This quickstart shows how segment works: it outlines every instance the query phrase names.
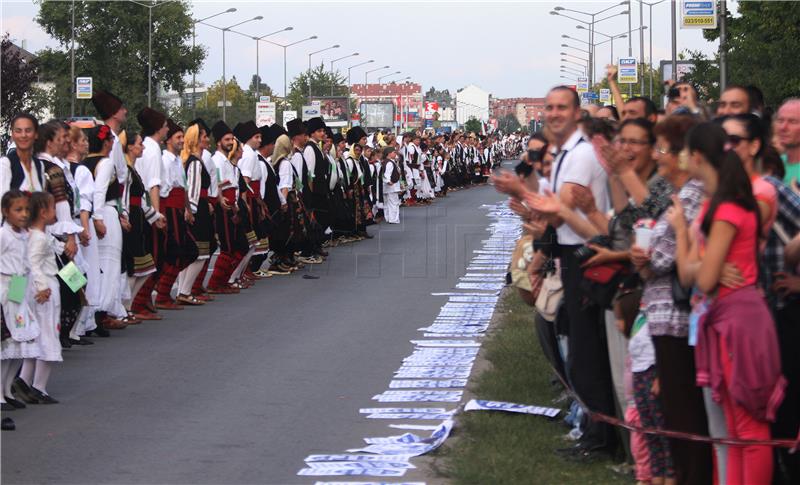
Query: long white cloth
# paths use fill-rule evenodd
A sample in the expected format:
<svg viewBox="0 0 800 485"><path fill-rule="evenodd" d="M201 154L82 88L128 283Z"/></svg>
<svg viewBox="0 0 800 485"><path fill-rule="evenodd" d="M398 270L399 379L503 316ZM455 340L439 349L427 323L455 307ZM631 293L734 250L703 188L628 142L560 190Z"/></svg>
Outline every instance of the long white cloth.
<svg viewBox="0 0 800 485"><path fill-rule="evenodd" d="M120 283L122 244L122 231L116 209L110 205L104 205L99 211L102 215L106 230L106 234L102 239L98 239L98 247L102 286L101 295L98 305L98 311L104 311L113 316L122 317L127 313L122 305Z"/></svg>
<svg viewBox="0 0 800 485"><path fill-rule="evenodd" d="M400 215L400 203L399 192L392 192L388 193L384 193L384 215L387 222L394 224L400 222L399 213Z"/></svg>

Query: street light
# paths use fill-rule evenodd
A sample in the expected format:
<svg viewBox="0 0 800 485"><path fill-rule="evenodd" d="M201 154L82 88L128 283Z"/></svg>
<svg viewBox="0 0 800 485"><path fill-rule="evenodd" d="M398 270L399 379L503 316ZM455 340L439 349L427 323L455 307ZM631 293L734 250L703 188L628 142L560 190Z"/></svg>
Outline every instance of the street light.
<svg viewBox="0 0 800 485"><path fill-rule="evenodd" d="M584 70L583 71L567 66L563 66L562 64L560 71L565 73L578 75L581 76L585 76L585 68L583 68Z"/></svg>
<svg viewBox="0 0 800 485"><path fill-rule="evenodd" d="M591 52L587 50L576 47L571 45L565 44L561 44L561 47L574 49L575 50L589 54L591 54Z"/></svg>
<svg viewBox="0 0 800 485"><path fill-rule="evenodd" d="M294 28L290 26L273 32L272 32L259 37L252 37L252 39L256 41L256 92L255 96L257 101L260 97L260 84L261 84L259 68L259 42L267 37L277 34L281 32L290 31Z"/></svg>
<svg viewBox="0 0 800 485"><path fill-rule="evenodd" d="M165 0L160 3L156 0L150 5L145 4L134 0L130 0L131 2L144 7L148 9L148 26L149 30L148 35L148 89L147 93L148 99L148 107L151 107L152 74L152 9L156 7L176 0ZM73 40L74 38L74 8L73 10ZM73 72L74 70L74 56L73 58ZM73 50L73 57L74 55L74 49ZM74 47L74 41L72 46ZM75 81L73 78L73 84ZM74 71L73 76L74 78Z"/></svg>
<svg viewBox="0 0 800 485"><path fill-rule="evenodd" d="M651 71L653 68L653 64L652 33L653 20L652 13L652 7L659 4L664 2L666 0L659 0L658 2L650 3L640 1L640 7L642 2L649 8L649 27L650 25L649 34L649 62ZM649 96L652 100L653 92L653 77L651 72L650 79Z"/></svg>
<svg viewBox="0 0 800 485"><path fill-rule="evenodd" d="M365 72L365 83L364 81L365 89L366 89L367 82L368 78L368 74L374 72L381 70L391 68L389 67L391 66L388 65L378 68Z"/></svg>
<svg viewBox="0 0 800 485"><path fill-rule="evenodd" d="M396 75L401 73L401 71L396 71L396 72L383 75L378 77L379 84L382 84L382 79L386 78L387 77Z"/></svg>
<svg viewBox="0 0 800 485"><path fill-rule="evenodd" d="M193 30L192 33L192 47L194 51L196 44L196 25L198 22L202 22L226 13L232 13L238 10L235 8L230 8L222 12L197 20L193 20L192 23ZM192 85L192 106L193 118L197 117L196 116L196 78L197 66L196 64L193 70Z"/></svg>
<svg viewBox="0 0 800 485"><path fill-rule="evenodd" d="M561 52L560 55L568 57L572 57L572 58L580 60L588 63L589 61L588 59L573 55L565 52Z"/></svg>
<svg viewBox="0 0 800 485"><path fill-rule="evenodd" d="M606 42L610 42L611 46L611 64L614 64L614 58L613 51L614 47L613 41L622 38L626 38L630 35L627 33L622 33L614 35L609 35L595 30L595 34L601 35L607 38L607 40L593 45L597 46ZM647 26L643 26L638 28L631 31L634 32L642 30L647 29ZM584 26L579 25L575 27L578 29L587 30Z"/></svg>
<svg viewBox="0 0 800 485"><path fill-rule="evenodd" d="M235 27L249 22L264 19L261 15L245 20L222 29L223 67L223 87L222 115L223 121L226 121L227 95L226 97L227 90L226 67L226 45L225 40L226 36L226 32Z"/></svg>
<svg viewBox="0 0 800 485"><path fill-rule="evenodd" d="M289 44L281 44L265 39L263 41L276 46L283 48L284 66L284 101L288 95L287 88L287 48L309 40L314 40L318 38L316 35L312 35L312 36L299 40Z"/></svg>
<svg viewBox="0 0 800 485"><path fill-rule="evenodd" d="M551 15L562 16L585 24L590 26L590 36L589 45L592 52L589 56L589 82L592 86L594 75L594 51L593 47L594 41L594 28L595 24L600 22L620 15L629 14L628 9L599 19L595 18L599 15L619 6L629 5L629 1L625 0L616 4L595 12L588 12L566 8L558 6L553 9L550 13ZM572 12L590 17L591 21L582 20L562 13L563 12Z"/></svg>
<svg viewBox="0 0 800 485"><path fill-rule="evenodd" d="M358 56L359 54L360 53L356 52L355 53L335 59L334 58L331 62L331 96L333 96L334 81L334 64L339 61L345 59L352 57Z"/></svg>
<svg viewBox="0 0 800 485"><path fill-rule="evenodd" d="M351 70L354 68L362 66L371 63L375 61L372 59L349 67L348 68L348 89L351 85Z"/></svg>
<svg viewBox="0 0 800 485"><path fill-rule="evenodd" d="M386 82L396 83L398 82L411 80L411 76L407 76L407 77L401 79L397 79Z"/></svg>
<svg viewBox="0 0 800 485"><path fill-rule="evenodd" d="M312 52L308 54L309 60L309 73L312 69L311 64L311 57L315 54L323 52L329 50L337 48L341 47L340 46L339 44L335 44L335 45L316 51Z"/></svg>

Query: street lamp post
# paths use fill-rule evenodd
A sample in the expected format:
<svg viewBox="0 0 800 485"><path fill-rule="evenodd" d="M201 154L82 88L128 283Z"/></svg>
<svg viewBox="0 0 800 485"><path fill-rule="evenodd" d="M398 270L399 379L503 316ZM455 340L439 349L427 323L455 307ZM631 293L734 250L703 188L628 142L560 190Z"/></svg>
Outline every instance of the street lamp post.
<svg viewBox="0 0 800 485"><path fill-rule="evenodd" d="M650 3L645 2L644 4L649 7L649 61L650 69L653 70L653 53L652 46L653 26L652 7L659 4L667 0L659 0L658 2ZM653 76L651 71L650 79L649 88L649 96L652 100L653 94Z"/></svg>
<svg viewBox="0 0 800 485"><path fill-rule="evenodd" d="M316 35L312 35L312 36L299 40L289 44L281 44L265 39L262 40L267 43L283 48L284 68L284 100L288 97L287 84L287 48L309 40L314 40L318 38Z"/></svg>
<svg viewBox="0 0 800 485"><path fill-rule="evenodd" d="M74 51L75 37L75 0L72 0L71 5L71 45L70 49L71 63L71 82L73 89L71 95L71 117L74 117L75 113L75 105L76 93L75 82L76 84L75 75L75 55Z"/></svg>
<svg viewBox="0 0 800 485"><path fill-rule="evenodd" d="M387 77L393 76L401 73L401 71L397 71L395 72L383 75L378 77L379 85L382 84L382 79L386 78Z"/></svg>
<svg viewBox="0 0 800 485"><path fill-rule="evenodd" d="M158 6L175 0L165 0L160 3L157 2L157 0L153 0L153 3L149 5L133 0L129 0L131 2L144 7L148 9L148 87L148 107L151 107L151 103L152 97L151 98L152 86L152 9Z"/></svg>
<svg viewBox="0 0 800 485"><path fill-rule="evenodd" d="M345 59L352 57L358 56L359 54L360 53L356 52L355 53L335 59L334 58L331 62L331 96L333 96L334 84L335 81L334 76L334 64L339 61Z"/></svg>
<svg viewBox="0 0 800 485"><path fill-rule="evenodd" d="M372 59L367 61L348 67L348 88L350 88L351 84L351 70L354 68L362 66L371 63L375 61Z"/></svg>
<svg viewBox="0 0 800 485"><path fill-rule="evenodd" d="M261 15L245 20L225 28L222 28L222 34L223 68L223 81L222 92L223 96L222 105L222 117L223 121L226 121L227 96L226 61L226 45L225 41L226 37L226 32L235 27L249 22L264 19Z"/></svg>
<svg viewBox="0 0 800 485"><path fill-rule="evenodd" d="M589 71L588 75L590 85L592 85L594 80L594 38L594 27L596 23L630 12L627 10L620 12L598 19L596 19L597 16L619 6L629 5L629 0L625 0L621 2L601 10L594 12L588 12L560 7L556 7L549 13L552 15L558 15L587 24L590 28L590 39L589 43L591 51L589 63ZM591 21L587 21L575 18L564 14L565 11L576 13L590 17Z"/></svg>
<svg viewBox="0 0 800 485"><path fill-rule="evenodd" d="M366 88L366 87L368 79L368 74L381 70L391 68L389 67L391 66L387 65L385 66L368 71L365 72L365 82L364 80L365 90Z"/></svg>
<svg viewBox="0 0 800 485"><path fill-rule="evenodd" d="M311 72L312 70L311 59L314 54L320 53L329 50L338 48L340 47L339 43L334 45L317 51L312 52L308 54L309 60L308 91L308 95L310 99L311 96ZM323 62L323 69L324 67L324 60Z"/></svg>
<svg viewBox="0 0 800 485"><path fill-rule="evenodd" d="M398 82L411 80L411 77L409 76L406 77L401 79L394 79L386 82L396 83Z"/></svg>
<svg viewBox="0 0 800 485"><path fill-rule="evenodd" d="M259 66L259 42L267 37L274 35L281 32L290 31L294 28L290 26L264 35L259 37L252 37L252 39L256 41L256 90L255 97L258 102L260 95L260 83L261 85Z"/></svg>
<svg viewBox="0 0 800 485"><path fill-rule="evenodd" d="M194 51L196 44L196 24L223 14L236 12L238 10L235 8L230 8L225 11L197 20L193 20L192 23L193 30L192 33L192 47ZM195 65L193 70L192 83L192 104L193 118L197 117L196 116L196 78L197 66Z"/></svg>

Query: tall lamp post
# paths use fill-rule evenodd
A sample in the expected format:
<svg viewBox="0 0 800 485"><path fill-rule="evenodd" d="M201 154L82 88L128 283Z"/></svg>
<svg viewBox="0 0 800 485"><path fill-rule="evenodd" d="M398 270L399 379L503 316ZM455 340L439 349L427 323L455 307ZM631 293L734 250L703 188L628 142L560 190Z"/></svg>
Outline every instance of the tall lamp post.
<svg viewBox="0 0 800 485"><path fill-rule="evenodd" d="M259 42L267 37L277 34L281 32L290 31L294 28L290 26L273 32L272 32L259 37L252 37L252 39L256 41L256 91L255 96L257 101L260 97L260 83L261 85L259 66Z"/></svg>
<svg viewBox="0 0 800 485"><path fill-rule="evenodd" d="M562 16L585 24L590 27L590 46L594 45L594 25L600 22L624 14L629 14L628 9L599 19L595 18L599 15L617 7L630 4L628 0L625 0L619 3L595 12L588 12L560 7L556 7L549 13L552 15ZM594 51L592 47L592 53L589 57L589 71L588 75L590 85L593 85L594 77ZM591 21L588 21L572 17L561 12L572 12L590 17Z"/></svg>
<svg viewBox="0 0 800 485"><path fill-rule="evenodd" d="M160 3L155 0L149 5L133 0L129 0L131 2L144 7L148 9L148 26L149 30L148 35L148 89L147 93L148 99L148 107L151 107L151 101L152 99L151 95L152 89L152 9L174 0L165 0Z"/></svg>
<svg viewBox="0 0 800 485"><path fill-rule="evenodd" d="M611 42L611 64L614 64L614 57L613 52L614 44L614 40L622 38L629 38L629 32L624 32L619 34L613 35L609 35L595 30L595 34L601 35L607 38L607 40L599 43L594 44L595 46L600 45L606 42ZM630 32L643 31L649 28L646 26L642 26L633 30ZM581 24L575 27L578 29L586 30Z"/></svg>
<svg viewBox="0 0 800 485"><path fill-rule="evenodd" d="M309 99L311 96L311 80L310 76L312 68L311 59L313 55L319 53L324 52L328 50L339 48L340 46L339 44L335 44L335 45L319 50L312 52L308 54L309 60L309 66L308 89L308 93ZM324 61L323 63L323 69L324 67Z"/></svg>
<svg viewBox="0 0 800 485"><path fill-rule="evenodd" d="M222 115L223 121L226 121L227 96L226 61L226 45L225 40L226 36L226 32L235 27L253 21L262 20L264 17L259 15L250 19L245 20L222 29L223 64L223 87Z"/></svg>
<svg viewBox="0 0 800 485"><path fill-rule="evenodd" d="M226 13L232 13L238 10L235 8L230 8L222 12L197 20L192 20L192 47L194 51L196 44L196 24L210 19ZM197 66L195 65L192 75L192 108L193 118L197 117L196 116L196 80Z"/></svg>
<svg viewBox="0 0 800 485"><path fill-rule="evenodd" d="M644 3L649 9L649 51L649 61L651 72L653 69L653 53L652 46L653 26L652 7L659 4L667 0L660 0L654 3L650 3L644 2ZM652 100L653 94L653 78L652 71L650 76L649 91L649 96Z"/></svg>
<svg viewBox="0 0 800 485"><path fill-rule="evenodd" d="M360 53L356 52L349 55L338 58L331 61L331 93L330 91L331 96L333 96L334 84L335 81L334 76L334 64L339 61L349 58L354 57L360 55L358 54Z"/></svg>
<svg viewBox="0 0 800 485"><path fill-rule="evenodd" d="M374 59L370 59L372 60L365 61L361 63L348 67L348 87L352 86L351 85L351 70L357 67L358 67L375 62L374 61Z"/></svg>
<svg viewBox="0 0 800 485"><path fill-rule="evenodd" d="M379 76L378 79L379 84L382 84L382 79L386 78L387 77L393 76L401 73L401 71L396 71L396 72L383 75L384 76Z"/></svg>
<svg viewBox="0 0 800 485"><path fill-rule="evenodd" d="M288 97L287 84L287 48L310 40L314 40L318 38L315 34L311 36L288 44L281 44L265 39L262 40L267 43L283 48L284 66L284 100Z"/></svg>
<svg viewBox="0 0 800 485"><path fill-rule="evenodd" d="M365 89L368 82L368 74L381 70L391 68L389 67L391 66L387 65L385 66L368 71L365 72L365 82L364 80Z"/></svg>
<svg viewBox="0 0 800 485"><path fill-rule="evenodd" d="M387 82L395 83L404 81L408 81L411 80L411 76L407 76L407 77L400 79L395 79L388 81Z"/></svg>

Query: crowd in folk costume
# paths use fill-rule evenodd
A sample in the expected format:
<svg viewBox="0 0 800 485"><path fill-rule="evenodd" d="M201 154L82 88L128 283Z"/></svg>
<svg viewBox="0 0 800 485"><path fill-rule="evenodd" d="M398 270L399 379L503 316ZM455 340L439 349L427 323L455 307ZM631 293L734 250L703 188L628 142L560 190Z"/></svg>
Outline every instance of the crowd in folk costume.
<svg viewBox="0 0 800 485"><path fill-rule="evenodd" d="M508 140L456 133L452 135L371 133L356 125L344 134L333 132L320 117L258 127L252 120L229 127L223 120L210 125L198 118L184 127L157 110L145 108L135 115L141 131L126 130L128 113L123 101L109 91L95 91L92 101L102 122L86 130L55 119L39 125L37 118L21 112L10 123L13 146L0 161L0 192L2 211L0 276L2 312L2 410L59 402L46 391L53 362L62 362L62 349L95 344L94 337L108 337L114 331L149 320L161 320L166 312L211 303L217 294L236 294L263 278L290 274L308 265L321 264L328 256L327 248L372 237L366 228L380 222L400 224L400 206L425 205L453 190L485 182L493 166L499 162ZM2 428L14 429L14 422L5 417ZM86 282L70 286L73 276Z"/></svg>

